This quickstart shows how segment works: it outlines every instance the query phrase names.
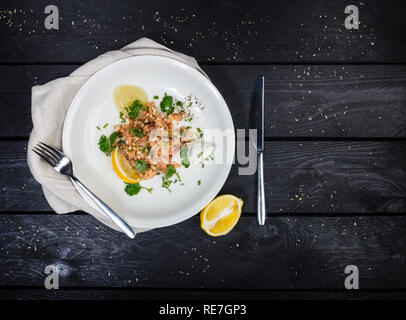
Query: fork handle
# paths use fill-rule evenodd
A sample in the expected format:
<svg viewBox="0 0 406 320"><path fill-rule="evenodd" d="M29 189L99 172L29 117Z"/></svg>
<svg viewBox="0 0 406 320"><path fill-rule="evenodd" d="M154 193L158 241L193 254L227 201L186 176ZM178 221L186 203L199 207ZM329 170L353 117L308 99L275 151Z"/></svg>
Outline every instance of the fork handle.
<svg viewBox="0 0 406 320"><path fill-rule="evenodd" d="M94 194L82 183L75 177L71 177L72 180L85 192L87 196L89 196L96 205L117 225L128 237L132 238L136 237L134 232L128 224L121 218L107 205L100 199Z"/></svg>

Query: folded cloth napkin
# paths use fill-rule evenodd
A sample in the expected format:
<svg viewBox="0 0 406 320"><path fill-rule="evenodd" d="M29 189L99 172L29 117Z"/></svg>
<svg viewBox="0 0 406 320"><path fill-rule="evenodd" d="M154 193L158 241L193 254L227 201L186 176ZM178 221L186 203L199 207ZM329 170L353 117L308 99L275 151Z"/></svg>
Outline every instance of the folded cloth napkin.
<svg viewBox="0 0 406 320"><path fill-rule="evenodd" d="M28 145L27 159L30 170L34 177L42 186L44 194L49 204L55 212L61 214L81 210L90 214L103 223L116 230L120 230L108 217L94 209L77 191L69 178L58 173L44 161L30 150L40 141L61 149L62 145L62 131L65 117L72 100L82 85L96 72L102 68L118 60L139 55L155 55L168 57L185 62L194 67L207 77L194 58L172 50L147 38L142 38L118 50L107 52L90 61L77 69L66 77L57 79L40 86L33 86L32 91L32 114L33 126ZM133 228L135 233L148 230Z"/></svg>

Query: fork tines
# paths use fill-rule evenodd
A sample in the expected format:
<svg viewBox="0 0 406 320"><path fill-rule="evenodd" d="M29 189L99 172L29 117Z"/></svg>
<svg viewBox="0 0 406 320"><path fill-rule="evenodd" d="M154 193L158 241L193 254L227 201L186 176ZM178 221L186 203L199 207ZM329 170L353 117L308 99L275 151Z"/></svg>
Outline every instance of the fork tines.
<svg viewBox="0 0 406 320"><path fill-rule="evenodd" d="M31 150L34 152L46 161L52 166L56 166L61 159L62 157L62 153L56 149L44 143L40 142Z"/></svg>

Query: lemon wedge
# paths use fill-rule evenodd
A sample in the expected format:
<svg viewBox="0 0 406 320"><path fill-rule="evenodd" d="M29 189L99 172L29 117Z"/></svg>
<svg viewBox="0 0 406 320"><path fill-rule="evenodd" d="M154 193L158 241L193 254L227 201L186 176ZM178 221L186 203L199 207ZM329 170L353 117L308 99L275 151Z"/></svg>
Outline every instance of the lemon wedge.
<svg viewBox="0 0 406 320"><path fill-rule="evenodd" d="M201 217L201 227L205 232L211 236L221 236L226 234L230 232L235 226L240 218L243 204L243 200L239 198L232 195L223 195L216 198L209 203L201 212L200 219Z"/></svg>
<svg viewBox="0 0 406 320"><path fill-rule="evenodd" d="M118 151L120 150L116 147L112 154L112 163L114 170L119 177L124 181L128 183L133 184L137 183L141 180L138 175L136 170L129 164L127 160L121 152Z"/></svg>
<svg viewBox="0 0 406 320"><path fill-rule="evenodd" d="M114 101L118 111L123 112L123 114L127 114L125 108L132 104L135 100L139 100L144 106L148 101L148 96L146 92L141 88L134 85L120 85L114 89L113 96Z"/></svg>

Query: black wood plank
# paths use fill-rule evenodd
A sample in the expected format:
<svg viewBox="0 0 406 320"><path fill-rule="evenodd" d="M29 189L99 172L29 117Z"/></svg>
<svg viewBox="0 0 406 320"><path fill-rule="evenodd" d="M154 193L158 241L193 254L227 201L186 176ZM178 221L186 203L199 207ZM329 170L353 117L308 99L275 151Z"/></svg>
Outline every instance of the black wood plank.
<svg viewBox="0 0 406 320"><path fill-rule="evenodd" d="M203 67L225 98L231 111L236 128L248 128L249 103L255 80L260 73L266 76L266 137L363 137L406 138L406 98L404 91L406 84L406 65L375 65L371 66L357 65L336 66L332 65L314 66L301 65L292 66L284 65L238 66L217 65ZM45 83L56 78L66 76L79 66L55 65L26 65L22 66L0 66L0 114L0 137L27 137L32 128L31 115L31 86Z"/></svg>
<svg viewBox="0 0 406 320"><path fill-rule="evenodd" d="M265 174L267 207L270 214L275 213L327 213L334 214L369 213L404 213L406 209L406 188L404 182L406 178L406 141L383 142L371 141L324 141L318 142L304 141L300 142L290 141L268 141L265 150ZM51 211L43 196L41 187L30 174L26 161L26 141L1 141L0 146L0 211ZM229 177L220 193L231 193L244 199L245 204L243 209L245 213L256 213L255 176L238 176L238 167L234 165Z"/></svg>
<svg viewBox="0 0 406 320"><path fill-rule="evenodd" d="M200 228L199 218L195 217L177 225L139 234L134 241L102 225L90 216L75 215L57 216L36 214L26 215L0 215L0 286L43 286L45 276L44 267L51 264L59 265L60 273L60 287L84 288L89 287L159 288L186 289L199 288L212 289L315 290L325 289L332 290L344 289L345 267L350 264L358 266L360 277L360 289L376 289L401 290L406 288L405 250L406 232L406 217L270 217L265 227L259 227L255 217L242 217L234 230L227 237L215 238L207 236Z"/></svg>
<svg viewBox="0 0 406 320"><path fill-rule="evenodd" d="M203 4L197 0L167 1L150 0L134 1L67 1L55 0L51 4L58 5L60 16L60 30L46 30L44 26L44 8L51 3L46 0L35 1L23 0L18 2L3 0L0 7L0 34L5 45L0 47L0 62L84 62L106 51L117 49L141 37L149 37L172 48L197 57L200 62L254 62L259 63L299 61L314 62L405 62L405 44L402 40L406 31L406 25L403 14L404 1L366 1L354 3L359 7L361 25L359 30L347 30L344 26L346 1L251 1L248 6L247 1L208 1Z"/></svg>
<svg viewBox="0 0 406 320"><path fill-rule="evenodd" d="M43 287L39 288L9 288L0 286L0 299L3 300L101 300L147 300L151 301L162 300L195 300L199 299L206 300L300 300L393 300L404 300L406 296L406 291L400 290L329 290L234 290L230 289L224 290L196 289L168 289L158 288L154 289L134 288L95 288L91 289L79 288L74 289L70 288L61 288L58 290L45 290Z"/></svg>

